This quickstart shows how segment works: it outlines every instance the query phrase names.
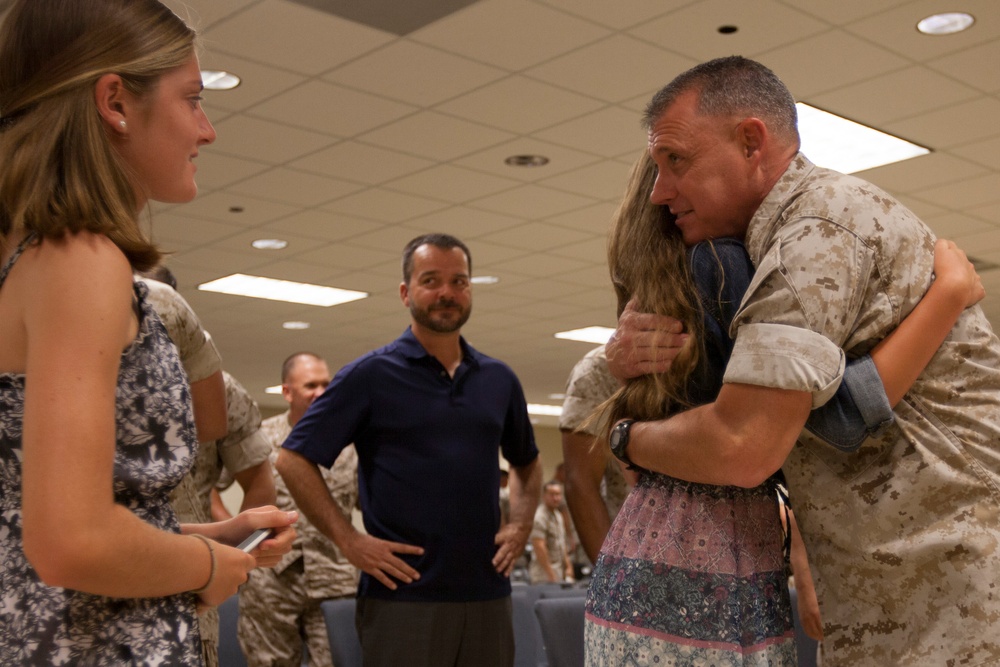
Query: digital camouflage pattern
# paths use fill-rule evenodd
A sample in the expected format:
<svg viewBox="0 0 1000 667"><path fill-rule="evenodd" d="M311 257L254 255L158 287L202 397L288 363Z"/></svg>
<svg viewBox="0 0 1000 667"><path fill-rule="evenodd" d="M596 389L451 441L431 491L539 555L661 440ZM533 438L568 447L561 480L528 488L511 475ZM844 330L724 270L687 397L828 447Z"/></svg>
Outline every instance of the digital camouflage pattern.
<svg viewBox="0 0 1000 667"><path fill-rule="evenodd" d="M320 607L322 600L356 595L359 573L337 547L300 513L295 526L297 534L290 552L284 556L274 569L255 569L241 591L239 605L238 638L249 665L300 665L302 642L300 631L304 632L310 656L309 665L331 665L331 660L326 625ZM348 518L358 502L357 455L354 446L347 446L330 469L320 467L320 471L338 507ZM271 447L271 459L276 491L276 505L284 511L297 510L287 486L274 467L280 447L291 431L287 412L264 420L261 430Z"/></svg>
<svg viewBox="0 0 1000 667"><path fill-rule="evenodd" d="M824 662L825 667L905 665L1000 665L1000 345L978 305L965 311L926 369L895 410L895 423L877 438L869 438L856 453L842 453L804 433L785 464L797 514L817 576L817 587L825 629ZM853 359L868 352L913 309L931 282L935 236L918 218L888 194L862 180L816 167L799 153L758 210L748 228L747 248L758 269L732 329L737 341L725 380L813 392L815 403L824 402L844 371L840 347Z"/></svg>
<svg viewBox="0 0 1000 667"><path fill-rule="evenodd" d="M596 420L587 421L597 408L617 391L619 384L608 368L605 348L603 345L587 353L574 367L568 379L558 427L563 430L574 431L596 436L598 425ZM608 460L604 473L601 486L601 492L611 520L617 515L628 493L628 488L620 466L615 458L608 453Z"/></svg>

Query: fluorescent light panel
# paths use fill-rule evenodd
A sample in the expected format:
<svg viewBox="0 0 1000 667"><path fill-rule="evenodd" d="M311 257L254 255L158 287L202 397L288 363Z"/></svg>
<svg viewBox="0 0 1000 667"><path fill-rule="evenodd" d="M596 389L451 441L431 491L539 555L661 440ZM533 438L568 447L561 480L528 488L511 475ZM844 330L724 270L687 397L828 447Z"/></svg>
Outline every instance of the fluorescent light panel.
<svg viewBox="0 0 1000 667"><path fill-rule="evenodd" d="M282 395L282 385L276 385L265 388L265 393L275 395Z"/></svg>
<svg viewBox="0 0 1000 667"><path fill-rule="evenodd" d="M237 273L199 285L198 290L302 304L328 307L366 298L368 293L331 287L274 279Z"/></svg>
<svg viewBox="0 0 1000 667"><path fill-rule="evenodd" d="M560 416L562 411L562 405L552 405L544 404L528 403L527 405L529 414L540 416Z"/></svg>
<svg viewBox="0 0 1000 667"><path fill-rule="evenodd" d="M799 133L801 138L801 151L815 164L844 173L852 173L901 161L930 153L928 149L904 140L802 103L797 103Z"/></svg>
<svg viewBox="0 0 1000 667"><path fill-rule="evenodd" d="M614 331L612 328L600 326L591 326L589 327L555 333L554 337L561 339L600 344L606 343Z"/></svg>

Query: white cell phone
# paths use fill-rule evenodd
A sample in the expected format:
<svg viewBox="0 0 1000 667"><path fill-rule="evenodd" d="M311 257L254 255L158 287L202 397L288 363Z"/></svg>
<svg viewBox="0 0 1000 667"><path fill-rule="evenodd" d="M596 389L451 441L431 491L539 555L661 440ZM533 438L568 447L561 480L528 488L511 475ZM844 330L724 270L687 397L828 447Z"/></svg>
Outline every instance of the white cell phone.
<svg viewBox="0 0 1000 667"><path fill-rule="evenodd" d="M262 542L273 534L273 530L269 528L265 528L256 530L236 547L247 553L251 552L253 550Z"/></svg>

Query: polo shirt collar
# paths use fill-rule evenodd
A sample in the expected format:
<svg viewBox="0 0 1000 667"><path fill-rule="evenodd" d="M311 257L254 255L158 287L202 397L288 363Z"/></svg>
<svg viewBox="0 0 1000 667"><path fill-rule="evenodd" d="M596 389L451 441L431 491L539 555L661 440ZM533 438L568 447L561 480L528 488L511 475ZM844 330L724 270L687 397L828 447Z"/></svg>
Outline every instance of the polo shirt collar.
<svg viewBox="0 0 1000 667"><path fill-rule="evenodd" d="M411 359L419 359L426 358L431 356L416 338L412 331L412 327L408 326L401 336L397 340L397 348L404 357ZM479 353L466 342L461 335L459 340L462 351L462 364L467 364L478 367L479 365Z"/></svg>

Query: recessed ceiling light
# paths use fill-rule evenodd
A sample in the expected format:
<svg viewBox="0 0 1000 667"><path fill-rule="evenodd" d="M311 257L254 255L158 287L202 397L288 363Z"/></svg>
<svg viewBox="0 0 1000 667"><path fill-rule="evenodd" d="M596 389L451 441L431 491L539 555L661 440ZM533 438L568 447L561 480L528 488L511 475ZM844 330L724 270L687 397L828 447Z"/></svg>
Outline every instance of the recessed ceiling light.
<svg viewBox="0 0 1000 667"><path fill-rule="evenodd" d="M554 393L548 395L548 398L554 400L563 400L566 398L566 394L562 393Z"/></svg>
<svg viewBox="0 0 1000 667"><path fill-rule="evenodd" d="M287 321L282 324L282 328L289 330L303 330L307 329L311 326L309 322L299 321Z"/></svg>
<svg viewBox="0 0 1000 667"><path fill-rule="evenodd" d="M280 239L258 239L251 242L252 247L256 249L267 250L278 250L286 248L289 245L287 241Z"/></svg>
<svg viewBox="0 0 1000 667"><path fill-rule="evenodd" d="M544 404L528 403L527 406L529 415L550 416L560 416L562 411L562 405L552 405Z"/></svg>
<svg viewBox="0 0 1000 667"><path fill-rule="evenodd" d="M475 276L470 279L471 284L497 284L500 280L500 278L496 276Z"/></svg>
<svg viewBox="0 0 1000 667"><path fill-rule="evenodd" d="M282 385L276 385L265 388L265 394L271 394L282 395Z"/></svg>
<svg viewBox="0 0 1000 667"><path fill-rule="evenodd" d="M561 339L600 344L606 343L615 330L609 327L597 326L591 326L583 328L555 333L554 337Z"/></svg>
<svg viewBox="0 0 1000 667"><path fill-rule="evenodd" d="M240 85L241 79L237 76L229 72L223 71L202 70L201 72L203 85L205 89L212 90L230 90L235 88Z"/></svg>
<svg viewBox="0 0 1000 667"><path fill-rule="evenodd" d="M549 163L549 159L547 157L539 155L526 155L516 155L506 158L504 162L509 166L526 167L538 167L543 166Z"/></svg>
<svg viewBox="0 0 1000 667"><path fill-rule="evenodd" d="M847 174L901 161L930 153L929 149L805 104L798 102L797 107L802 152L815 164Z"/></svg>
<svg viewBox="0 0 1000 667"><path fill-rule="evenodd" d="M328 307L369 297L368 293L331 287L268 278L237 273L199 285L199 290L226 294Z"/></svg>
<svg viewBox="0 0 1000 667"><path fill-rule="evenodd" d="M965 30L971 27L975 21L974 17L969 14L961 12L952 12L928 16L917 23L917 28L919 32L930 35L947 35L957 33Z"/></svg>

